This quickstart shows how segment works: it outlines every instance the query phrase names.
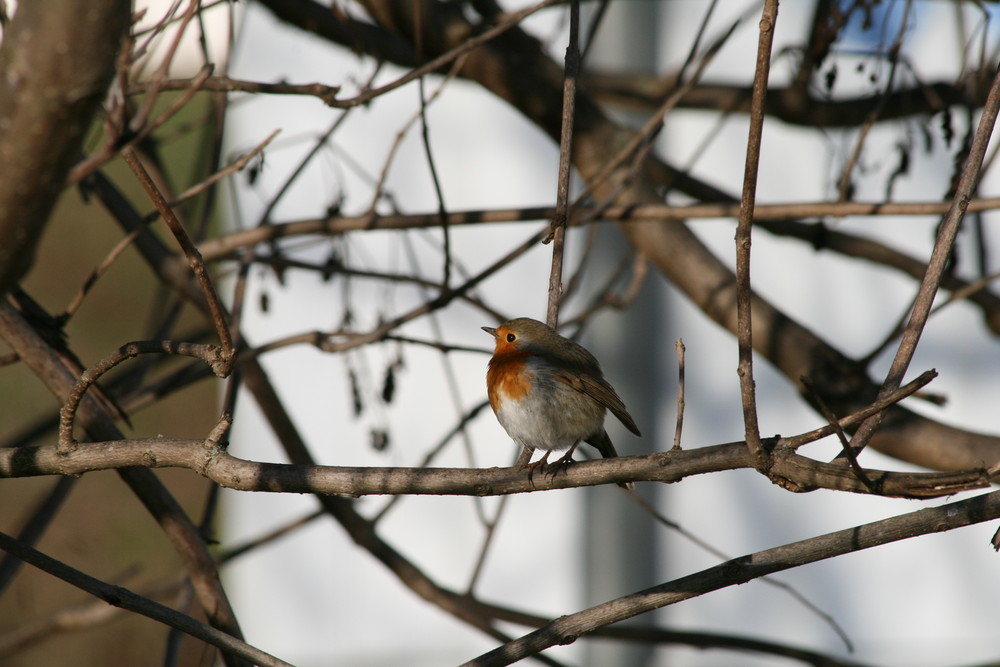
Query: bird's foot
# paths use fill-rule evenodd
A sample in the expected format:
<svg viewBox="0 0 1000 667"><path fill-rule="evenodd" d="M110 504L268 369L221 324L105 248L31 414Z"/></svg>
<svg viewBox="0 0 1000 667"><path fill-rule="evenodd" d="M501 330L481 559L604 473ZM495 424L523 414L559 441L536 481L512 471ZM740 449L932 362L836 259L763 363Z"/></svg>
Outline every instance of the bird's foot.
<svg viewBox="0 0 1000 667"><path fill-rule="evenodd" d="M534 471L540 468L543 469L548 467L547 459L550 452L546 451L541 458L537 461L529 463L524 463L521 467L528 470L528 476L529 482L534 488L533 477Z"/></svg>
<svg viewBox="0 0 1000 667"><path fill-rule="evenodd" d="M576 443L568 449L568 450L565 454L555 461L546 467L551 471L551 475L554 479L562 470L564 473L573 462L573 455L579 443Z"/></svg>

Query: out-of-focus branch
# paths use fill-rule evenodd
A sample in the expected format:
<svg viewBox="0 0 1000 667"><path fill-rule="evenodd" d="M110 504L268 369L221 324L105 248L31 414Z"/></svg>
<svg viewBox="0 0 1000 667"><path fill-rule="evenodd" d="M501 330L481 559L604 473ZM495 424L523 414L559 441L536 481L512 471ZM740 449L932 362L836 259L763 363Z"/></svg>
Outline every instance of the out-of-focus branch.
<svg viewBox="0 0 1000 667"><path fill-rule="evenodd" d="M992 71L974 72L960 83L940 81L913 87L900 87L877 96L868 95L835 99L824 99L793 87L773 87L768 90L766 102L768 116L790 124L811 127L855 127L863 123L877 104L881 104L879 122L935 113L954 105L979 106L986 99ZM591 73L583 79L582 88L597 100L627 108L649 111L658 107L678 86L675 76L657 76L634 73ZM700 84L682 96L677 104L678 108L750 113L751 87L708 82Z"/></svg>
<svg viewBox="0 0 1000 667"><path fill-rule="evenodd" d="M29 270L40 234L65 182L68 170L79 157L84 136L112 78L117 53L130 25L132 3L128 0L96 0L80 3L66 3L59 0L34 0L20 3L12 20L5 28L0 51L0 178L0 294L5 292Z"/></svg>
<svg viewBox="0 0 1000 667"><path fill-rule="evenodd" d="M929 508L815 537L736 558L699 572L556 619L548 625L466 663L465 666L490 667L510 664L553 646L570 643L580 636L601 627L738 583L744 583L776 572L922 535L931 534L983 522L1000 516L1000 491L934 508Z"/></svg>
<svg viewBox="0 0 1000 667"><path fill-rule="evenodd" d="M766 95L767 115L790 124L812 127L853 127L863 122L878 102L872 95L835 99L824 99L793 88L771 87ZM878 120L883 121L937 112L954 105L981 104L987 95L989 80L980 72L965 79L963 87L951 82L935 82L912 88L898 88L882 96L884 105ZM625 108L651 112L658 107L681 86L675 75L658 76L635 73L615 73L587 71L581 75L581 86L597 100ZM221 76L213 76L197 84L205 91L311 96L334 108L354 107L371 97L371 92L358 97L339 99L340 87L317 83L296 84L284 82L247 81ZM751 87L707 82L696 85L682 95L676 103L677 108L744 113L750 113ZM196 79L166 79L159 88L165 90L188 90L197 83ZM130 93L142 93L150 88L152 84L137 82L130 89ZM370 30L370 24L359 24Z"/></svg>
<svg viewBox="0 0 1000 667"><path fill-rule="evenodd" d="M857 238L822 225L797 222L800 218L862 216L915 216L940 215L947 212L950 202L826 202L819 201L787 204L757 204L754 209L754 223L773 233L803 239L818 249L829 248L845 254L858 256L843 244L831 241ZM437 213L370 214L296 220L224 233L205 240L197 245L205 260L218 260L245 248L283 238L310 234L321 235L374 230L431 228L441 223ZM713 218L736 218L740 212L738 202L680 205L648 204L630 206L614 206L602 208L598 217L594 208L581 205L573 208L568 224L574 226L584 223L609 220L626 224L643 223L679 223L683 221ZM448 226L495 223L530 222L553 217L554 207L529 207L517 209L450 210L447 215ZM967 212L979 212L1000 209L1000 197L970 200ZM861 256L868 259L879 260L873 249ZM884 244L864 239L856 239L885 248Z"/></svg>
<svg viewBox="0 0 1000 667"><path fill-rule="evenodd" d="M109 604L143 615L180 630L222 649L225 653L245 658L248 664L292 667L288 663L245 643L239 638L227 634L193 618L124 588L101 581L21 543L0 532L0 548L61 579L85 591L102 599Z"/></svg>

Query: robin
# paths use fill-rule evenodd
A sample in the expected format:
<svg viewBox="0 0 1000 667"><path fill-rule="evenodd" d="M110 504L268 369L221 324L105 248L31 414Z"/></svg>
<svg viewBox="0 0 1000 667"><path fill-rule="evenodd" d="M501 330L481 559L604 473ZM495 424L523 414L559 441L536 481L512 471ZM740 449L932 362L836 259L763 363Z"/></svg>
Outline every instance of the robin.
<svg viewBox="0 0 1000 667"><path fill-rule="evenodd" d="M543 323L529 318L515 318L495 328L481 327L495 339L495 349L488 366L487 383L489 401L499 422L514 441L525 448L546 450L538 465L544 465L551 451L569 449L558 463L568 463L581 440L595 447L606 458L616 457L617 453L604 427L607 408L635 435L642 435L622 401L604 377L597 359L582 346L560 335L557 331ZM626 489L632 484L620 483Z"/></svg>

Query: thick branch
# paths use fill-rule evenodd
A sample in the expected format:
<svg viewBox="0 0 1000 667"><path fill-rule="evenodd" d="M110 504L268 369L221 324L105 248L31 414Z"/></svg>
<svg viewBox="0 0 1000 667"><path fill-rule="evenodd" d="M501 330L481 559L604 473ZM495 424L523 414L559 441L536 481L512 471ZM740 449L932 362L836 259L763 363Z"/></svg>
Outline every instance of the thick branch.
<svg viewBox="0 0 1000 667"><path fill-rule="evenodd" d="M66 3L60 0L33 0L20 3L12 21L5 27L0 53L0 190L0 295L18 281L29 269L41 231L65 183L67 171L79 157L83 139L114 72L115 59L130 22L130 0L98 0Z"/></svg>
<svg viewBox="0 0 1000 667"><path fill-rule="evenodd" d="M89 443L69 453L60 453L56 445L0 450L0 478L45 475L78 475L88 472L134 466L157 468L173 467L190 469L224 487L236 490L281 493L312 493L327 496L398 495L463 495L484 496L502 495L631 481L675 482L689 476L742 468L754 468L756 463L743 442L575 463L553 470L532 471L521 468L468 469L464 468L428 468L354 467L267 463L244 460L201 440L156 438ZM779 438L768 466L772 476L784 480L784 486L800 491L822 488L895 497L933 498L990 485L988 473L984 469L945 473L901 473L866 469L867 484L858 479L852 470L839 465L822 463L797 454Z"/></svg>

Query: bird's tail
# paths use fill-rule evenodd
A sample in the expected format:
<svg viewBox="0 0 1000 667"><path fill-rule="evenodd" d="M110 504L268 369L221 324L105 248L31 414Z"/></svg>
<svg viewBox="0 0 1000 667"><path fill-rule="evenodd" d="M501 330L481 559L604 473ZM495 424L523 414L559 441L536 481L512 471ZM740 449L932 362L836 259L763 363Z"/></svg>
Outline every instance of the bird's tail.
<svg viewBox="0 0 1000 667"><path fill-rule="evenodd" d="M595 447L601 454L603 458L613 458L619 456L611 440L606 431L602 429L599 435L593 437L586 440L587 443ZM635 485L631 482L619 482L618 485L626 489L633 489Z"/></svg>

